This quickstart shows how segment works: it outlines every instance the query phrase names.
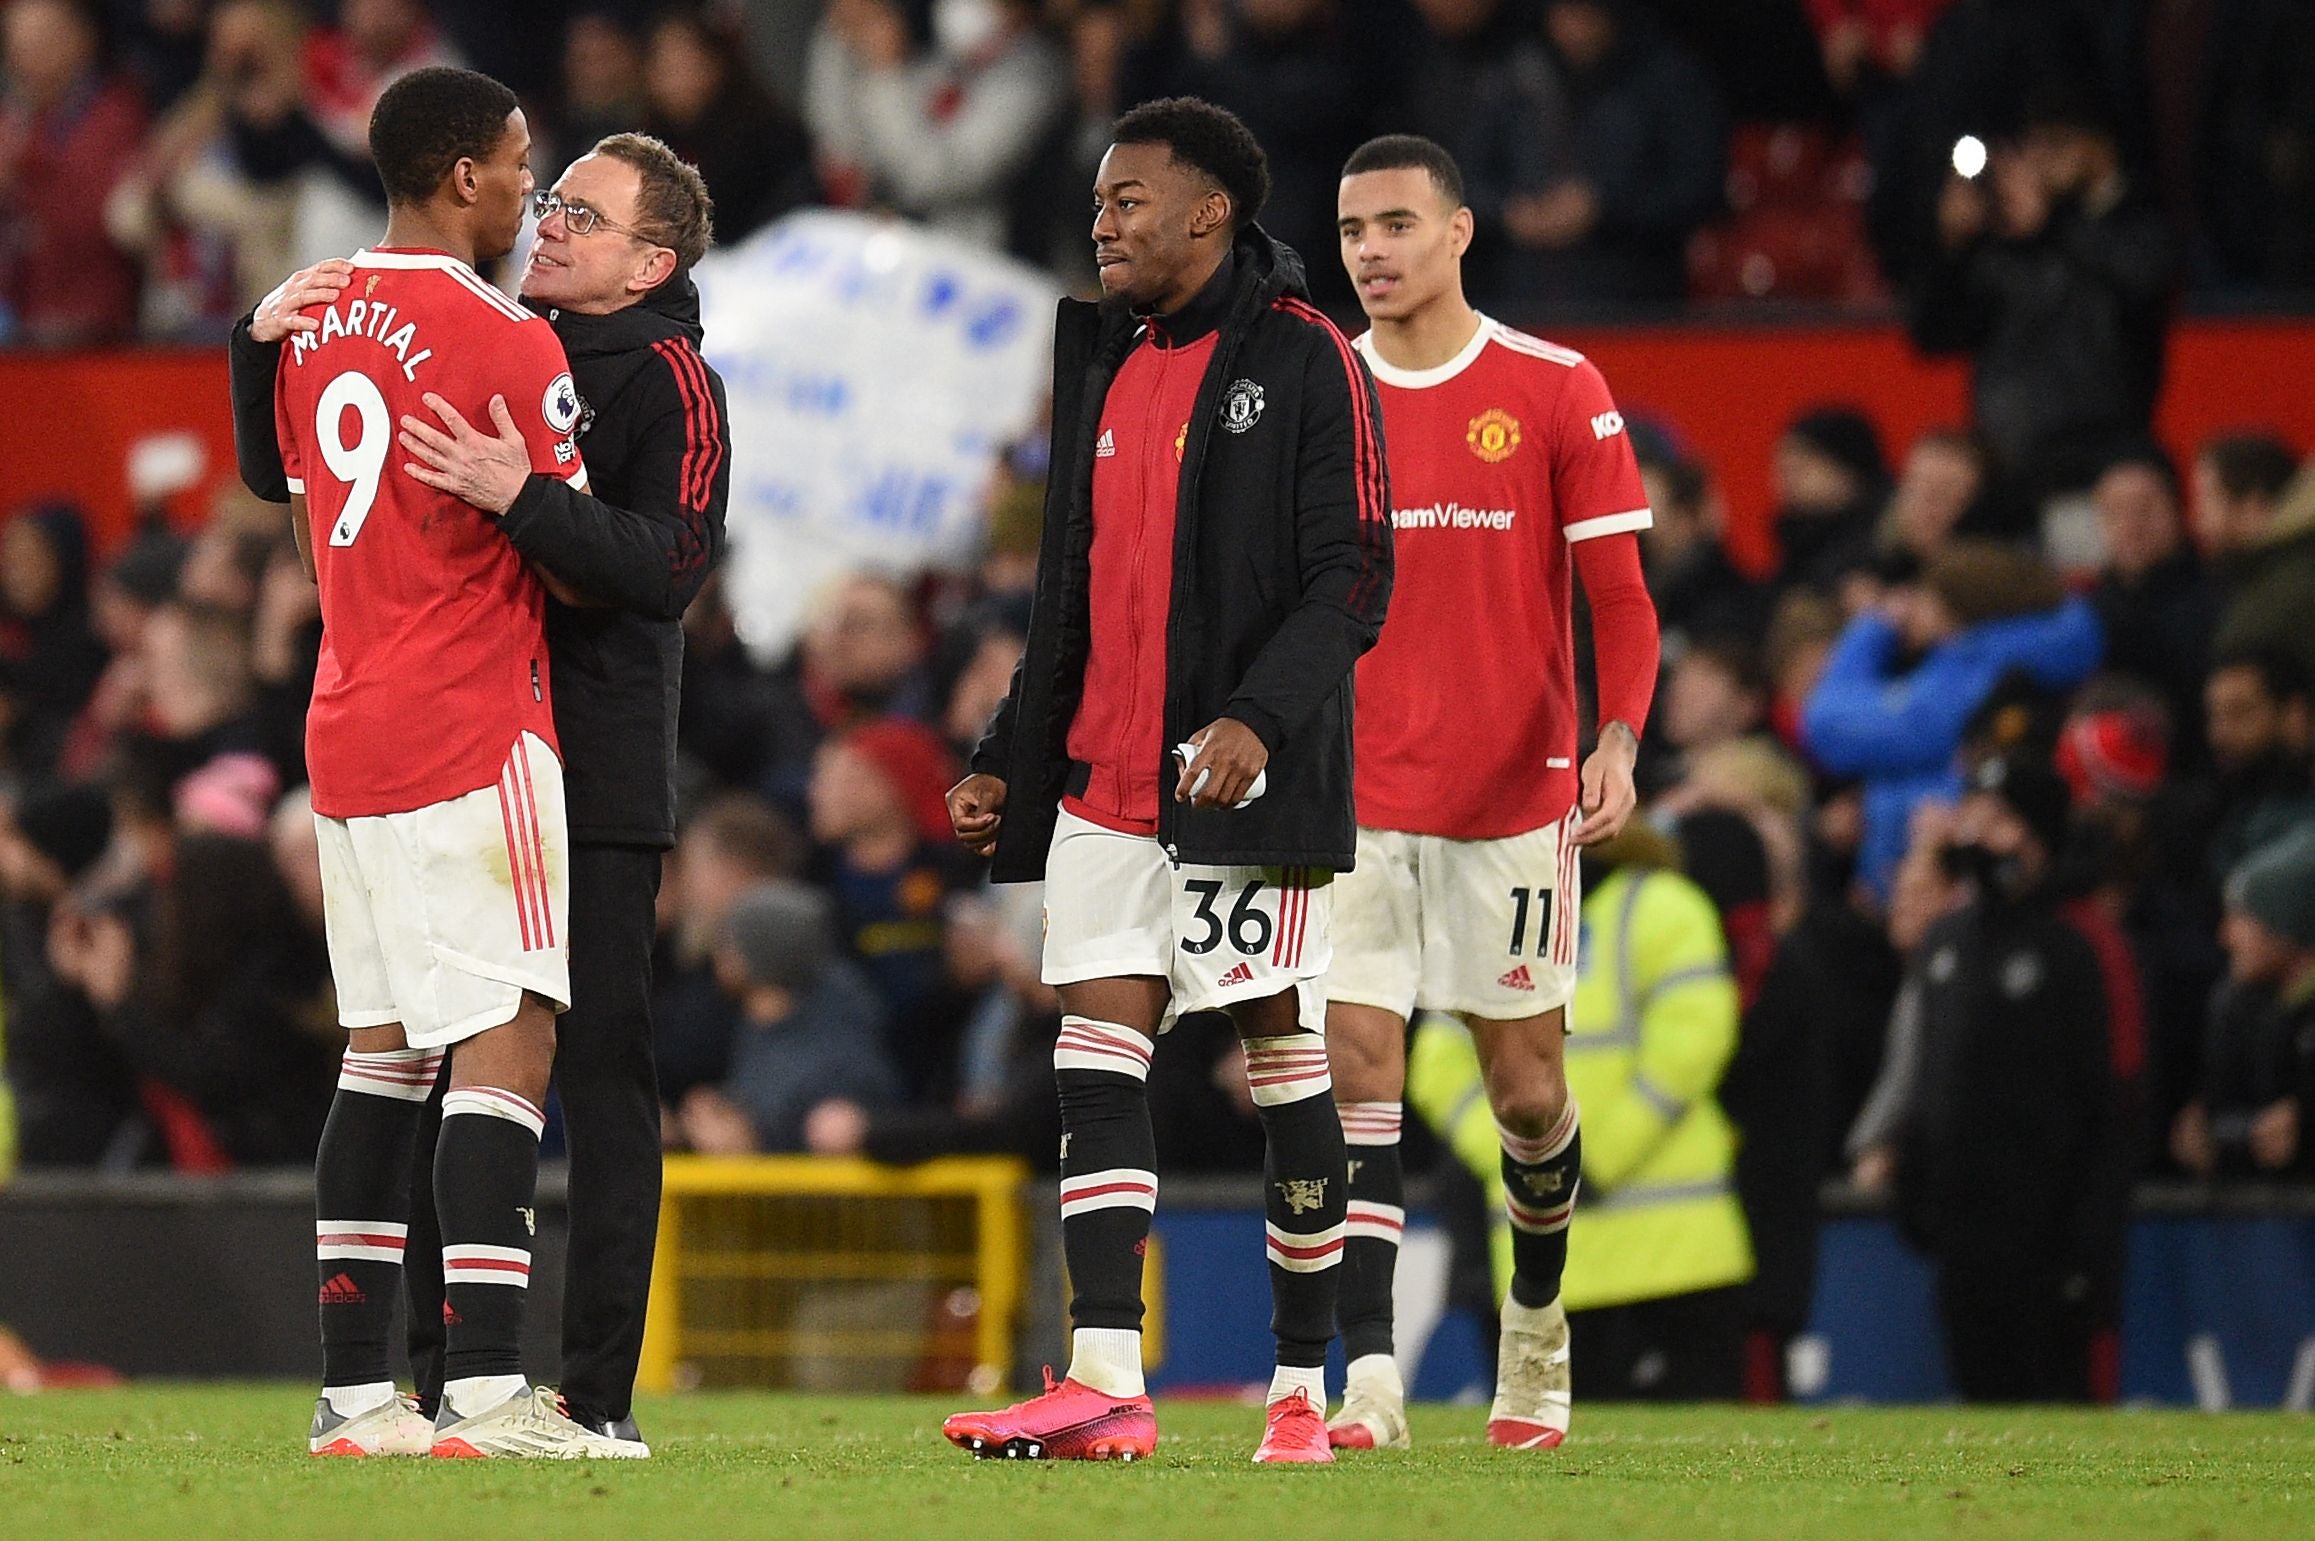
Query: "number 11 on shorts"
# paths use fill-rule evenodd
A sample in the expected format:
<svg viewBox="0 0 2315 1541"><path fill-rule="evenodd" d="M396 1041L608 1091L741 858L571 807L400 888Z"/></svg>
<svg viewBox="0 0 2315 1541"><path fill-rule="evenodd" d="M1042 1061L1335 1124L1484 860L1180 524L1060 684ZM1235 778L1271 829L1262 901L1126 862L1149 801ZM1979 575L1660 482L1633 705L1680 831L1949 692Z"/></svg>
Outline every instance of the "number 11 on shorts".
<svg viewBox="0 0 2315 1541"><path fill-rule="evenodd" d="M1548 949L1554 895L1552 889L1519 887L1511 890L1514 912L1508 951L1514 957L1522 955L1531 905L1537 913L1535 931L1537 956L1544 956Z"/></svg>

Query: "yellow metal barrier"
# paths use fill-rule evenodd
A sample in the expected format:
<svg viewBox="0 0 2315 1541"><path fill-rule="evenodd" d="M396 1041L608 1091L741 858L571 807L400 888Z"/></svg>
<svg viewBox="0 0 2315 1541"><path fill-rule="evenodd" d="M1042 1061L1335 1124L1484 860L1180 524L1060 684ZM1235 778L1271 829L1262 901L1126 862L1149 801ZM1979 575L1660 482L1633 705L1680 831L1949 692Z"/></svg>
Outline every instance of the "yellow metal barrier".
<svg viewBox="0 0 2315 1541"><path fill-rule="evenodd" d="M639 1384L654 1391L701 1385L837 1390L1000 1390L1009 1372L1028 1251L1021 1204L1028 1168L1008 1158L947 1158L908 1168L812 1157L713 1158L672 1155L665 1160L664 1199Z"/></svg>

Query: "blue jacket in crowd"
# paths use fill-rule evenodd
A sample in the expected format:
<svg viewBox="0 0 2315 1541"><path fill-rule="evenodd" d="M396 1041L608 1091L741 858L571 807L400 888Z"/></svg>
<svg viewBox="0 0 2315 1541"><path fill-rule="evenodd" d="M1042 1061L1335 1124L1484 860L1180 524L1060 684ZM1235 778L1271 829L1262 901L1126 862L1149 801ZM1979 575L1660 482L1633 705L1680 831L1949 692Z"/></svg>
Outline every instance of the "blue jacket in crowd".
<svg viewBox="0 0 2315 1541"><path fill-rule="evenodd" d="M1833 775L1863 779L1863 839L1858 875L1883 899L1908 845L1911 811L1926 797L1958 798L1961 782L1956 760L1966 725L2009 673L2020 671L2046 690L2072 689L2096 669L2103 653L2103 631L2091 605L2076 598L2053 610L1987 622L1964 630L1931 650L1912 670L1898 673L1904 642L1887 617L1871 610L1851 621L1830 655L1822 678L1804 706L1801 721L1803 744L1819 766Z"/></svg>

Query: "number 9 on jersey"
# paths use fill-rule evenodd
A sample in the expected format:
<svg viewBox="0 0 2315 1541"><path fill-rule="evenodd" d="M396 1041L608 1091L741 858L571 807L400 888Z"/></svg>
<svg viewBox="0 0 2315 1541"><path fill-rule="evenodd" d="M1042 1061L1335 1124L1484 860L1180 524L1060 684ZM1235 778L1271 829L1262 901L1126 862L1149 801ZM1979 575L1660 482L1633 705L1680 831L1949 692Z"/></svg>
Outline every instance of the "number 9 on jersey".
<svg viewBox="0 0 2315 1541"><path fill-rule="evenodd" d="M328 472L346 486L346 496L331 529L329 545L345 548L354 544L375 503L392 439L391 415L378 385L361 372L350 370L331 379L317 402L315 441ZM343 434L349 407L358 422L358 435L350 445Z"/></svg>

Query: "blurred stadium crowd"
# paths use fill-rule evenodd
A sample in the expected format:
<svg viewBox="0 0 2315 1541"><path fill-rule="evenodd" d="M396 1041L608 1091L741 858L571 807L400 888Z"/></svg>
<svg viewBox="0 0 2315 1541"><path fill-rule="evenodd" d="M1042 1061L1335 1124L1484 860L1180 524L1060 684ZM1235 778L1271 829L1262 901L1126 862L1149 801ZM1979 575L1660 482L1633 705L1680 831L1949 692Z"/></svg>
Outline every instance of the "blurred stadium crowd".
<svg viewBox="0 0 2315 1541"><path fill-rule="evenodd" d="M0 17L0 294L19 342L211 336L300 260L359 245L379 223L360 131L380 83L419 63L460 57L503 74L535 101L541 177L602 132L647 127L703 167L727 243L806 202L890 208L1082 278L1084 189L1111 115L1140 97L1191 90L1241 111L1274 158L1272 224L1332 285L1332 195L1343 154L1374 129L1418 128L1460 149L1481 213L1473 297L1514 320L1721 300L1901 303L1920 347L1973 357L1975 419L1895 445L1837 400L1794 420L1774 452L1779 561L1757 574L1730 561L1715 476L1670 426L1632 421L1657 523L1644 540L1668 654L1642 765L1647 822L1586 866L1587 887L1624 867L1699 890L1739 987L1723 1021L1640 1023L1704 1043L1693 1090L1741 1132L1734 1175L1753 1232L1755 1329L1789 1336L1805 1316L1821 1181L1893 1190L1918 1240L1944 1245L1957 1205L2029 1247L2062 1215L2110 1294L2121 1212L2094 1207L2142 1174L2274 1185L2315 1171L2315 464L2253 424L2174 467L2147 435L2176 296L2279 302L2315 265L2315 9L2286 0L1812 0L1734 7L1669 0L1083 0L833 0L825 14L754 13L347 0L328 18L277 0L15 0ZM197 1171L310 1160L338 1062L300 740L320 621L277 511L233 494L191 540L151 527L100 566L71 507L11 510L0 535L0 981L22 1164ZM994 480L980 566L905 583L862 572L820 594L794 654L770 667L749 656L713 584L686 618L680 843L666 863L655 991L668 1144L712 1153L1014 1151L1049 1171L1058 1138L1036 893L987 887L950 838L941 796L1007 683L1024 635L1043 488L1009 467ZM1233 1033L1219 1016L1177 1029L1151 1083L1165 1171L1258 1171L1263 1149ZM2000 937L2052 927L2036 955L2096 1052L2023 1052L2044 977L1969 930L1997 909ZM1969 789L1995 797L2027 844L1988 841ZM1982 177L1950 169L1963 135L1992 146ZM1445 1141L1408 1158L1466 1184ZM1410 1102L1451 1107L1454 1086L1412 1084Z"/></svg>
<svg viewBox="0 0 2315 1541"><path fill-rule="evenodd" d="M1958 214L1939 200L1959 143L1993 144L1994 219L2013 230L2047 221L2000 148L2030 125L2105 125L2131 175L2059 215L2160 231L2151 259L2198 294L2237 302L2315 283L2315 17L2297 0L1418 0L836 0L765 0L665 10L643 0L338 0L13 0L0 44L0 339L59 346L131 336L211 338L290 269L372 238L381 198L362 143L370 103L393 76L427 62L471 62L525 95L543 178L605 132L646 128L702 167L728 243L807 202L887 208L1085 280L1085 194L1111 118L1140 99L1196 93L1241 113L1273 157L1272 231L1308 255L1331 245L1335 175L1349 150L1376 131L1419 131L1447 145L1464 164L1482 234L1471 290L1483 307L1573 315L1695 302L1875 303L1920 277ZM1312 263L1322 304L1348 305L1341 275Z"/></svg>

